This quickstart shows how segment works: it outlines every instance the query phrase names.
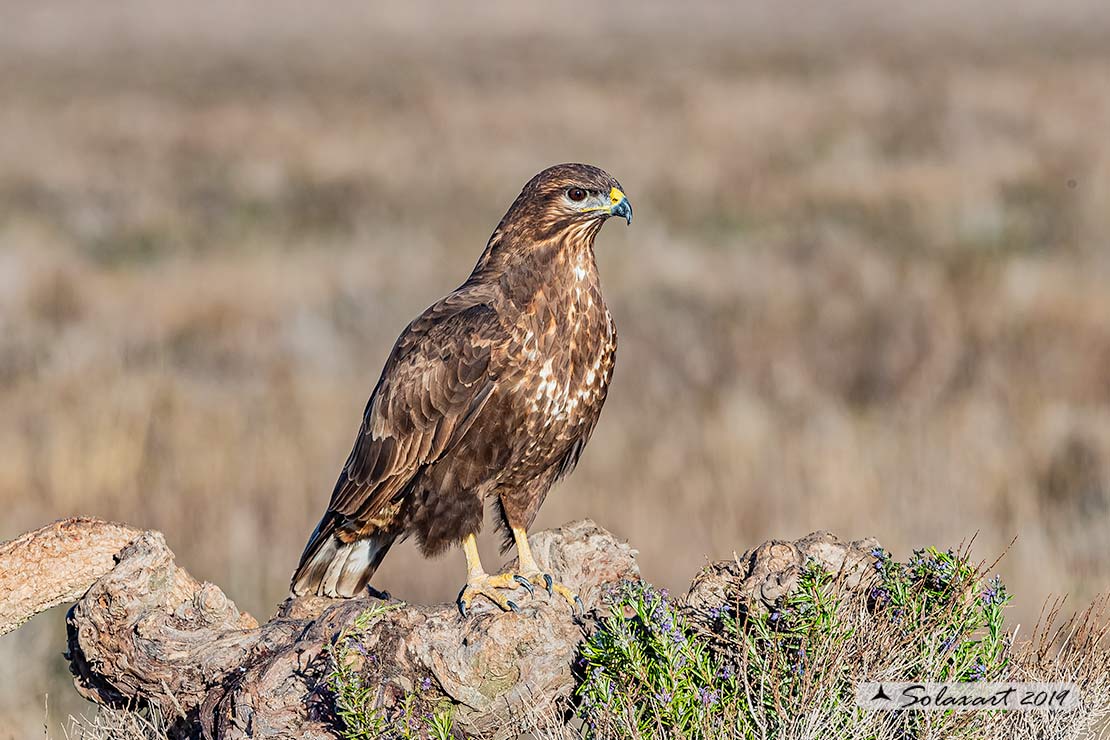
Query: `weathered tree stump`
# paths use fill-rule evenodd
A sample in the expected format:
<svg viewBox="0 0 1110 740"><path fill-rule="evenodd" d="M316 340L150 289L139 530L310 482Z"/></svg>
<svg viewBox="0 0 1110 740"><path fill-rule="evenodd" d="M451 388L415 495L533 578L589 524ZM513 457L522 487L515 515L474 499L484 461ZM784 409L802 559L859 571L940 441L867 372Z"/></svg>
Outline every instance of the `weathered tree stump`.
<svg viewBox="0 0 1110 740"><path fill-rule="evenodd" d="M337 729L334 701L325 677L334 666L328 651L361 615L374 611L356 636L360 682L377 688L377 707L387 713L419 691L421 702L453 704L455 724L463 733L502 738L515 736L522 718L560 712L575 686L571 668L580 644L594 625L590 618L576 618L563 600L538 590L534 599L520 599L521 612L504 612L482 601L463 619L453 604L423 606L371 599L336 600L311 597L286 600L273 620L261 626L212 584L198 582L177 565L161 534L90 519L71 519L55 523L0 546L0 635L48 607L78 598L67 618L69 655L78 691L92 701L109 706L157 706L164 716L177 716L177 731L185 737L201 734L219 740L246 738L335 738ZM806 559L815 560L856 588L865 580L873 539L846 544L826 533L815 533L795 542L768 542L735 559L708 565L695 579L685 600L687 610L696 611L744 602L747 608L770 608L793 589ZM579 592L588 615L601 607L605 585L639 577L634 550L588 520L531 536L536 560L560 581Z"/></svg>
<svg viewBox="0 0 1110 740"><path fill-rule="evenodd" d="M573 689L571 666L585 631L561 597L550 597L541 589L534 599L522 599L520 613L504 612L489 603L476 603L465 619L452 603L429 606L405 605L385 611L359 638L363 652L375 659L363 661L363 683L380 686L380 706L388 711L428 678L427 702L443 697L455 704L455 725L465 732L497 737L511 737L521 713L552 711ZM333 738L330 700L318 692L328 663L323 653L340 631L368 609L384 605L380 600L303 598L285 602L277 618L261 630L281 630L261 651L262 659L245 660L238 677L219 691L210 692L200 717L210 735L220 738L272 737ZM538 563L564 584L578 591L588 612L599 605L603 585L639 577L634 551L588 520L532 535L531 542Z"/></svg>
<svg viewBox="0 0 1110 740"><path fill-rule="evenodd" d="M771 540L745 552L733 560L718 561L705 567L695 576L686 598L687 603L706 608L721 608L741 603L748 608L765 611L771 609L783 598L795 590L803 568L809 561L820 565L826 572L841 578L846 588L855 589L873 573L874 559L871 554L880 544L872 538L845 543L830 533L819 530L795 541Z"/></svg>
<svg viewBox="0 0 1110 740"><path fill-rule="evenodd" d="M67 617L69 656L77 690L93 702L113 706L157 705L165 716L177 715L182 732L198 724L213 738L334 738L335 724L320 682L328 666L326 651L338 634L366 610L386 603L375 599L332 600L312 597L285 601L276 618L261 626L212 584L198 582L177 565L161 534L83 518L59 522L5 544L0 552L5 597L0 604L0 629L10 629L44 608L81 596ZM426 678L430 697L454 702L456 725L464 731L496 736L524 711L551 712L572 690L571 666L585 628L563 600L538 590L534 599L521 599L521 613L504 613L489 603L477 603L465 619L453 605L394 604L359 639L381 659L367 669L367 679L381 684L381 707L387 710ZM586 520L531 537L536 560L563 583L579 592L588 612L598 606L603 585L639 577L633 550ZM80 552L90 553L90 564L59 570L59 564ZM48 573L46 593L32 595Z"/></svg>

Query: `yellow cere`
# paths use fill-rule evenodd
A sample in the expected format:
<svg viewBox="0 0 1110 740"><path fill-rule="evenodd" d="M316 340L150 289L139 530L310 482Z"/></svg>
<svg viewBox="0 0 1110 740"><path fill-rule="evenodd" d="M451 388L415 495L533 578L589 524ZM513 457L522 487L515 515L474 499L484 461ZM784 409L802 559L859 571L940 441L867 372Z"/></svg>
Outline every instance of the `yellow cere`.
<svg viewBox="0 0 1110 740"><path fill-rule="evenodd" d="M604 206L591 206L580 209L583 212L603 210L607 211L626 197L624 193L620 189L613 187L610 192L610 205Z"/></svg>

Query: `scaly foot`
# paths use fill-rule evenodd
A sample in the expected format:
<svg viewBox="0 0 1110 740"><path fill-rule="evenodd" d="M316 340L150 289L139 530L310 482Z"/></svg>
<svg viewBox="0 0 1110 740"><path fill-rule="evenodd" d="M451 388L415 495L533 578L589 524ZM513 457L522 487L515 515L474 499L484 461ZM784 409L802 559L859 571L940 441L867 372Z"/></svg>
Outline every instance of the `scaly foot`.
<svg viewBox="0 0 1110 740"><path fill-rule="evenodd" d="M563 585L553 580L552 575L537 570L531 572L513 575L514 579L528 590L530 594L534 595L533 585L546 589L549 595L557 594L566 600L572 609L584 613L584 606L578 595Z"/></svg>
<svg viewBox="0 0 1110 740"><path fill-rule="evenodd" d="M557 594L570 604L573 611L585 613L584 605L578 595L561 584L555 582L552 577L541 570L532 556L524 529L513 526L512 531L518 547L520 572L513 572L489 575L482 569L475 536L471 534L463 538L462 545L467 562L468 575L466 584L460 593L457 602L461 614L465 617L472 602L479 595L484 596L505 611L520 611L519 606L499 591L523 587L534 597L534 586L539 586L547 590L549 595Z"/></svg>
<svg viewBox="0 0 1110 740"><path fill-rule="evenodd" d="M499 591L503 589L516 590L520 584L513 574L506 573L495 575L482 574L470 576L466 584L460 593L457 602L461 614L465 617L472 602L477 596L484 596L505 611L520 611L519 606Z"/></svg>
<svg viewBox="0 0 1110 740"><path fill-rule="evenodd" d="M492 575L484 575L472 578L461 591L457 602L462 616L466 615L474 598L480 595L484 596L505 611L520 611L519 605L503 594L500 590L513 590L522 587L534 598L536 586L545 589L549 595L559 595L577 612L584 613L584 606L577 594L561 584L554 581L550 575L537 571L529 574L507 573Z"/></svg>

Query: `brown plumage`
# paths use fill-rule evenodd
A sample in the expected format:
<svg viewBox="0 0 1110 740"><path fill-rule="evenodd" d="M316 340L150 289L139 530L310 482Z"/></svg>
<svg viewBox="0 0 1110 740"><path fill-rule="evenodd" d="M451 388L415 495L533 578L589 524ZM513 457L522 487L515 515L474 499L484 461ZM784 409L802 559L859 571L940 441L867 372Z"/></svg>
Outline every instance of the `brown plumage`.
<svg viewBox="0 0 1110 740"><path fill-rule="evenodd" d="M516 538L525 578L542 584L523 537L553 483L573 470L596 425L613 371L616 331L602 297L592 242L606 219L616 214L631 221L631 209L616 179L589 165L567 164L547 168L527 183L495 230L471 275L461 286L423 312L400 334L368 403L354 447L335 486L328 509L309 540L292 581L292 592L348 597L362 591L394 540L414 534L424 554L434 555L480 531L485 501L496 502L507 536L506 547ZM475 551L468 547L469 585L503 606L516 606L481 587L480 578L497 580L496 589L513 586L505 577L485 577Z"/></svg>

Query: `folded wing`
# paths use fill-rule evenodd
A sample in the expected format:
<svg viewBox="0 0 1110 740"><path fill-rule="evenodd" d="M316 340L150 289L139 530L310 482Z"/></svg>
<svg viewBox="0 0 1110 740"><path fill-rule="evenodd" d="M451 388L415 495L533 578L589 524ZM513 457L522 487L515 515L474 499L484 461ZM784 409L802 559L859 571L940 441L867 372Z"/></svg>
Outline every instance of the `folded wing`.
<svg viewBox="0 0 1110 740"><path fill-rule="evenodd" d="M460 289L427 310L402 333L367 404L356 442L335 486L328 510L310 539L293 580L294 593L321 592L320 583L329 582L325 592L333 590L335 581L354 582L360 589L392 541L355 549L343 546L392 527L407 488L424 467L450 453L477 418L497 385L496 349L504 344L505 336L492 300ZM363 563L335 563L337 557L350 558L355 552Z"/></svg>

